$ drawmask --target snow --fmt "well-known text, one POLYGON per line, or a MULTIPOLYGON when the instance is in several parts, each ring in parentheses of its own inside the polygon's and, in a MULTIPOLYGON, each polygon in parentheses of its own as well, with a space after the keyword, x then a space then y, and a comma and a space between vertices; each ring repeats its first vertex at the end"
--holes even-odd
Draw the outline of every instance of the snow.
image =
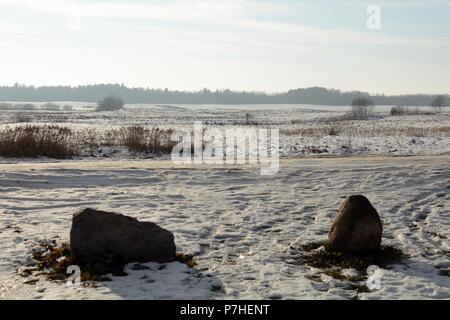
MULTIPOLYGON (((378 106, 372 120, 335 121, 349 111, 349 107, 298 105, 128 105, 120 112, 94 112, 95 105, 91 103, 57 102, 74 106, 74 111, 1 111, 0 128, 27 124, 16 122, 18 114, 27 116, 32 124, 55 123, 77 130, 95 130, 99 132, 131 125, 156 126, 191 130, 195 121, 202 121, 205 126, 223 128, 248 127, 246 113, 250 114, 257 128, 280 129, 280 170, 274 176, 261 176, 258 165, 182 165, 174 165, 168 156, 147 160, 148 155, 132 154, 123 148, 116 150, 103 147, 102 151, 69 160, 0 158, 0 298, 7 299, 319 299, 450 299, 450 169, 450 109, 438 114, 389 116, 390 106, 378 106), (96 287, 69 287, 62 283, 51 282, 34 274, 25 278, 17 273, 31 262, 31 253, 39 241, 68 242, 72 214, 84 207, 113 211, 156 223, 174 233, 178 251, 194 255, 198 265, 192 269, 181 263, 127 265, 127 277, 111 277, 112 281, 99 282, 96 287), (405 262, 382 270, 381 289, 358 294, 347 281, 334 279, 318 269, 292 263, 291 249, 298 245, 325 240, 337 209, 346 196, 356 193, 365 194, 378 210, 384 223, 383 243, 400 249, 411 257, 405 262), (338 134, 329 134, 330 128, 338 130, 338 134)), ((355 278, 357 270, 343 269, 342 275, 355 278)))
MULTIPOLYGON (((371 299, 450 299, 450 280, 448 276, 450 256, 450 186, 449 155, 408 157, 360 156, 341 158, 294 158, 281 160, 279 172, 273 176, 261 176, 258 166, 218 166, 194 165, 176 166, 168 160, 83 160, 51 163, 45 162, 0 164, 0 298, 8 299, 263 299, 371 299), (30 253, 38 241, 53 239, 68 242, 72 214, 84 206, 121 213, 158 224, 174 233, 178 251, 194 255, 198 265, 192 269, 178 262, 162 264, 148 263, 136 268, 133 263, 127 266, 128 277, 116 277, 92 287, 71 288, 62 283, 51 282, 40 276, 21 277, 16 271, 30 262, 30 253), (299 244, 325 240, 337 209, 345 197, 356 192, 366 195, 380 214, 384 224, 383 243, 400 249, 411 257, 405 262, 382 270, 381 289, 359 294, 344 281, 334 279, 317 269, 290 263, 291 248, 299 244)), ((343 273, 351 276, 355 271, 347 268, 343 273)))
MULTIPOLYGON (((367 120, 336 121, 348 112, 351 107, 341 106, 280 105, 238 105, 234 106, 208 105, 126 105, 125 109, 117 112, 94 112, 94 104, 75 102, 57 102, 61 105, 68 104, 74 106, 74 111, 3 111, 0 115, 0 129, 8 126, 25 125, 25 122, 17 123, 19 114, 29 119, 30 124, 52 123, 78 130, 94 130, 100 134, 109 129, 118 129, 124 126, 137 125, 192 130, 195 121, 202 121, 204 127, 224 129, 250 126, 246 123, 247 113, 258 128, 280 129, 280 155, 289 157, 326 155, 337 156, 346 156, 350 154, 365 155, 425 155, 450 153, 450 109, 445 107, 441 114, 432 114, 429 107, 422 107, 417 110, 428 114, 400 116, 390 116, 389 111, 392 106, 376 106, 373 119, 367 120), (337 134, 329 134, 330 129, 337 130, 337 134)), ((106 156, 119 159, 132 158, 141 156, 130 154, 127 150, 100 146, 94 156, 101 157, 106 156)), ((84 151, 84 157, 92 157, 92 149, 84 151)), ((0 159, 0 162, 8 162, 8 159, 0 159)))

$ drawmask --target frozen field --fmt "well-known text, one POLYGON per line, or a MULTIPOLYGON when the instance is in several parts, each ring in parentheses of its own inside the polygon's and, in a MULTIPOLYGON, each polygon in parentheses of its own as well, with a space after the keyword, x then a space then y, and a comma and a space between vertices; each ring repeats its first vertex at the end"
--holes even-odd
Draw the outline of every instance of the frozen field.
MULTIPOLYGON (((95 112, 93 103, 58 102, 59 105, 69 104, 74 107, 74 111, 2 111, 0 115, 0 127, 30 124, 56 124, 78 130, 89 130, 97 132, 99 136, 108 129, 118 129, 125 126, 138 125, 149 127, 155 126, 176 129, 192 129, 195 121, 201 121, 206 128, 225 128, 250 127, 280 129, 280 156, 299 157, 315 155, 425 155, 450 153, 450 109, 445 107, 441 114, 432 114, 429 107, 408 108, 410 113, 422 112, 427 114, 396 116, 390 116, 391 106, 376 106, 374 117, 370 120, 338 120, 349 111, 351 107, 339 106, 278 105, 251 105, 231 106, 209 105, 126 105, 124 110, 116 112, 95 112)), ((136 158, 141 155, 130 154, 122 148, 105 148, 100 141, 93 152, 90 147, 84 157, 136 158)))
POLYGON ((75 161, 63 163, 21 163, 0 165, 1 218, 0 223, 0 297, 10 299, 123 299, 127 298, 150 299, 243 298, 296 299, 406 299, 450 299, 450 186, 449 155, 438 156, 307 159, 283 159, 278 174, 271 176, 260 176, 258 167, 174 167, 170 161, 141 160, 127 161, 75 161), (194 255, 198 264, 193 270, 177 262, 160 265, 151 263, 135 268, 130 264, 127 277, 113 277, 112 281, 99 283, 97 288, 68 288, 64 284, 50 282, 37 274, 23 279, 16 271, 29 263, 31 250, 39 240, 68 240, 72 214, 83 206, 123 213, 145 221, 153 221, 172 231, 179 251, 194 255), (410 256, 406 261, 383 270, 380 291, 357 293, 347 283, 322 274, 320 270, 292 263, 297 245, 324 240, 343 198, 354 193, 364 193, 379 212, 384 224, 383 243, 397 247, 410 256))

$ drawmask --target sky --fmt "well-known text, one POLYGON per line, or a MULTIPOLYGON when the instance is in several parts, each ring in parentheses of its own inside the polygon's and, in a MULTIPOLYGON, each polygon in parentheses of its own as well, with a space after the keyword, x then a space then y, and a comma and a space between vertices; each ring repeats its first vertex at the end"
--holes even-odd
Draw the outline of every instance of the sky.
POLYGON ((344 90, 361 90, 373 93, 397 94, 420 93, 450 93, 450 0, 415 1, 411 0, 370 1, 360 0, 297 0, 194 0, 152 1, 92 0, 0 0, 0 85, 24 84, 29 85, 76 85, 102 83, 121 83, 133 87, 167 88, 180 90, 223 89, 274 92, 280 92, 295 88, 319 86, 344 90))

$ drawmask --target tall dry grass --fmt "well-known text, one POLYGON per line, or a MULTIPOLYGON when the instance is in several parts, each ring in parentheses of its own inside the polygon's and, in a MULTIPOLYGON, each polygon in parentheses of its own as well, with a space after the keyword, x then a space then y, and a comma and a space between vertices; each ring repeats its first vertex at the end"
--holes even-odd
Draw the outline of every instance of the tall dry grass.
POLYGON ((19 158, 26 157, 38 157, 40 156, 60 159, 86 155, 90 156, 94 154, 100 149, 107 147, 114 149, 126 148, 131 152, 141 152, 159 154, 169 154, 177 142, 170 140, 174 129, 163 129, 156 127, 147 128, 140 126, 122 127, 124 128, 98 131, 94 129, 85 129, 73 130, 65 126, 51 125, 20 125, 13 127, 5 127, 0 130, 0 157, 15 157, 19 158))
POLYGON ((60 159, 74 156, 78 154, 78 150, 72 140, 73 134, 72 130, 66 127, 62 127, 53 125, 47 126, 25 125, 26 126, 8 127, 0 130, 0 156, 5 157, 37 157, 41 156, 60 159))
POLYGON ((171 140, 171 136, 174 131, 173 129, 162 129, 157 127, 153 127, 149 129, 141 126, 132 126, 123 128, 118 132, 120 144, 128 148, 129 151, 136 152, 147 152, 159 154, 166 154, 171 152, 176 143, 171 140))

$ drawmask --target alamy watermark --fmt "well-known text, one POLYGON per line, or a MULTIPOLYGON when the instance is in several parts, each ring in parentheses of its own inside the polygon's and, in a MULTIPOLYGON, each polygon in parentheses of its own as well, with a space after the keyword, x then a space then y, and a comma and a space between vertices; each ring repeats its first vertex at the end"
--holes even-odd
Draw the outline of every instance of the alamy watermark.
POLYGON ((178 142, 172 151, 171 156, 172 161, 176 164, 213 165, 243 165, 247 164, 252 165, 261 165, 260 171, 261 175, 273 175, 277 173, 279 169, 279 129, 267 129, 251 127, 247 128, 207 128, 203 126, 202 122, 198 121, 194 123, 193 131, 187 130, 179 130, 173 133, 172 140, 178 142))
POLYGON ((366 11, 368 15, 367 22, 366 20, 366 25, 369 30, 380 30, 381 28, 381 10, 380 6, 376 5, 371 5, 369 6, 368 6, 366 11))
POLYGON ((75 265, 70 265, 67 269, 66 273, 68 274, 66 285, 70 288, 77 288, 80 286, 81 280, 81 270, 79 266, 75 265))
POLYGON ((382 280, 383 273, 382 269, 375 265, 372 265, 367 268, 367 272, 368 278, 366 281, 366 285, 369 290, 372 291, 380 290, 382 285, 381 279, 382 280))

